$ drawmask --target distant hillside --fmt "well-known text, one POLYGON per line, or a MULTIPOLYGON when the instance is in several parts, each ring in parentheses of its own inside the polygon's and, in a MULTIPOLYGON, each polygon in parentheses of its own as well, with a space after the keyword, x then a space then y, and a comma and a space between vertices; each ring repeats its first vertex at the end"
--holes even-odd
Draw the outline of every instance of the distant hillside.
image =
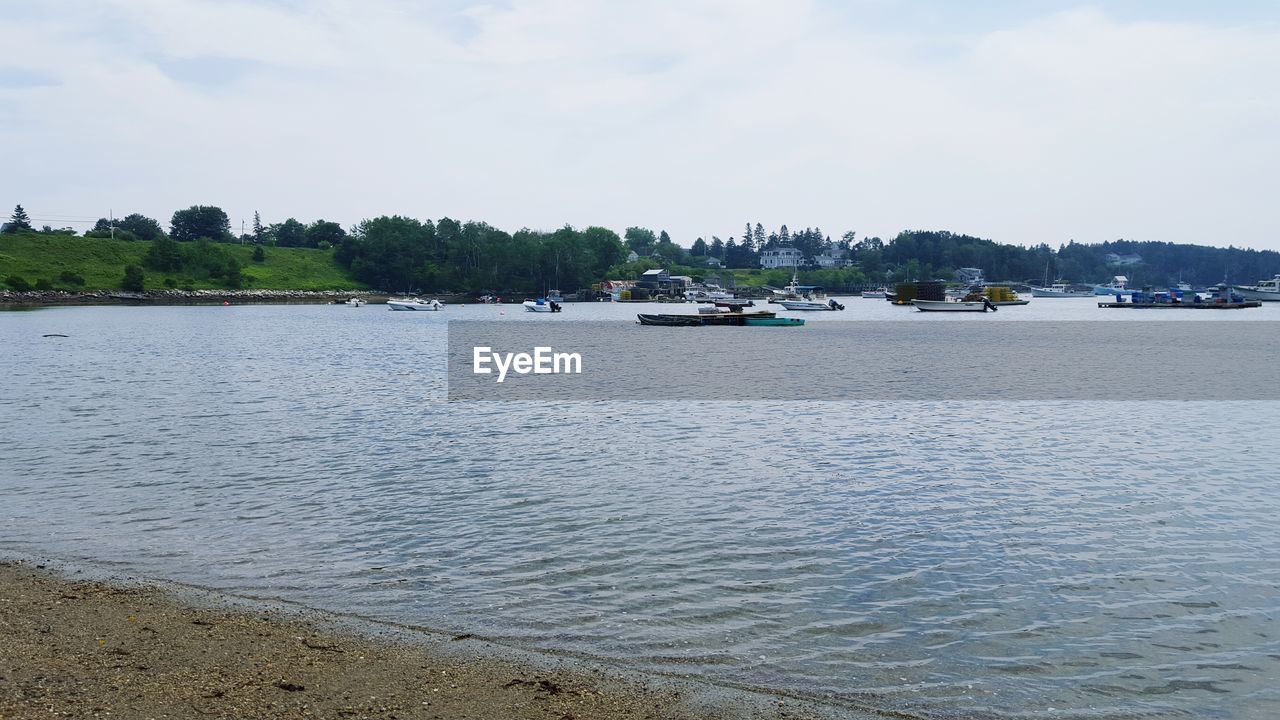
POLYGON ((1046 245, 1032 248, 1000 244, 980 238, 943 231, 904 231, 887 243, 874 239, 855 244, 850 255, 869 277, 881 277, 888 270, 897 278, 949 278, 957 267, 975 267, 983 269, 988 280, 1024 281, 1061 280, 1077 283, 1101 283, 1116 275, 1129 276, 1131 285, 1165 285, 1181 280, 1201 285, 1221 282, 1250 283, 1280 273, 1279 252, 1158 242, 1115 241, 1098 244, 1069 243, 1055 250, 1046 245))
MULTIPOLYGON (((0 235, 0 287, 12 276, 34 286, 43 281, 54 289, 73 290, 120 289, 126 265, 143 266, 146 289, 176 288, 217 289, 229 287, 226 277, 211 277, 204 271, 190 267, 174 271, 159 271, 145 265, 144 257, 152 246, 152 242, 79 237, 57 234, 24 233, 0 235)), ((240 263, 240 287, 247 288, 290 290, 364 289, 366 284, 355 281, 348 270, 334 262, 332 250, 301 248, 265 247, 261 263, 253 261, 254 245, 216 244, 214 248, 240 263)), ((195 243, 178 243, 185 248, 194 247, 195 243)))

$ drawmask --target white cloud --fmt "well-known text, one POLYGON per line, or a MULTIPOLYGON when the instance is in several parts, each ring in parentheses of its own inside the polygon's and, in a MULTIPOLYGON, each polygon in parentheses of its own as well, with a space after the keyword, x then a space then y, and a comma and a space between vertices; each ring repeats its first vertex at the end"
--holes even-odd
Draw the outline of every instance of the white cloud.
POLYGON ((1276 183, 1280 34, 1274 26, 1122 21, 1095 9, 1070 10, 988 30, 890 32, 823 3, 717 0, 636 4, 581 0, 514 0, 505 4, 373 2, 261 3, 190 0, 118 0, 5 20, 0 9, 0 39, 15 70, 58 79, 59 86, 0 88, 12 172, 0 176, 0 198, 61 212, 139 211, 165 219, 175 209, 197 203, 219 203, 235 218, 327 217, 347 223, 382 212, 483 219, 506 228, 596 224, 664 227, 686 245, 696 236, 735 235, 746 220, 888 236, 903 228, 945 228, 1019 243, 1130 238, 1280 247, 1280 218, 1270 206, 1276 183), (221 83, 198 80, 223 57, 237 62, 221 83))

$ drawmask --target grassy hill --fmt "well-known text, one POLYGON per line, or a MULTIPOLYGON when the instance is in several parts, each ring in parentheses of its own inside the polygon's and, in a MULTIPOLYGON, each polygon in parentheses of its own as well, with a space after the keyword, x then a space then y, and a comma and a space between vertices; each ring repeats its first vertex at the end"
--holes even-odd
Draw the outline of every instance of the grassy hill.
MULTIPOLYGON (((74 290, 119 289, 126 264, 143 265, 143 257, 152 245, 148 241, 115 240, 35 233, 0 236, 0 289, 4 289, 3 279, 16 275, 34 285, 40 280, 47 280, 55 289, 74 290), (60 279, 64 272, 84 277, 84 286, 60 279)), ((228 244, 218 246, 241 262, 245 288, 283 290, 330 290, 365 289, 365 285, 354 280, 346 269, 334 262, 332 250, 266 247, 264 262, 253 262, 253 246, 228 244)), ((192 277, 181 272, 167 273, 146 269, 146 289, 166 288, 165 280, 172 280, 173 286, 200 289, 218 289, 227 287, 218 279, 192 277)))

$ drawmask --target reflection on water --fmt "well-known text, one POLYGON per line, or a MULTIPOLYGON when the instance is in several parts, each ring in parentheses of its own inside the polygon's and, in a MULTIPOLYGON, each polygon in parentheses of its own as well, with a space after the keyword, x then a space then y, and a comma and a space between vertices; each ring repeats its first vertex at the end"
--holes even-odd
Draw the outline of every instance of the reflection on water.
MULTIPOLYGON (((636 666, 841 697, 892 710, 1016 717, 1275 717, 1278 713, 1280 581, 1275 403, 685 403, 634 397, 599 403, 443 403, 444 317, 347 308, 297 307, 64 309, 1 317, 0 402, 0 548, 112 563, 144 573, 549 648, 619 659, 636 666)), ((786 333, 761 333, 761 355, 786 356, 786 333)))

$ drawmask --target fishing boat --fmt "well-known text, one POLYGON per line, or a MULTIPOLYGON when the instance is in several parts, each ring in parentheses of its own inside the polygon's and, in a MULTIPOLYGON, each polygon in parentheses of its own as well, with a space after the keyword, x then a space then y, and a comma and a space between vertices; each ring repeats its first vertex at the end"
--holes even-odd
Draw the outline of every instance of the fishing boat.
POLYGON ((1113 276, 1112 283, 1105 285, 1096 285, 1093 290, 1093 295, 1106 296, 1113 296, 1132 295, 1133 291, 1127 288, 1127 276, 1113 276))
MULTIPOLYGON (((1065 283, 1054 283, 1047 287, 1032 287, 1032 297, 1084 297, 1085 293, 1079 291, 1065 283)), ((1093 295, 1093 293, 1088 293, 1088 295, 1093 295)))
POLYGON ((861 294, 862 299, 886 299, 887 288, 882 288, 872 290, 864 290, 861 294))
POLYGON ((912 304, 920 311, 933 312, 979 312, 996 311, 997 307, 985 297, 979 300, 913 300, 912 304))
POLYGON ((748 324, 747 320, 763 320, 776 318, 776 313, 769 311, 759 311, 751 313, 731 312, 701 312, 697 314, 637 314, 639 324, 654 326, 685 326, 730 325, 742 326, 748 324))
POLYGON ((558 302, 551 301, 546 298, 539 298, 535 300, 525 300, 522 304, 526 311, 533 312, 542 312, 551 313, 560 312, 562 309, 558 302))
POLYGON ((776 302, 788 310, 797 311, 830 311, 845 310, 844 306, 833 299, 829 299, 824 302, 816 300, 780 300, 776 302))
POLYGON ((443 309, 444 305, 434 298, 428 300, 424 300, 415 297, 411 298, 388 299, 386 303, 391 311, 438 311, 443 309))
POLYGON ((1280 275, 1276 275, 1273 279, 1260 281, 1255 286, 1231 286, 1233 290, 1246 300, 1269 301, 1280 302, 1280 275))

